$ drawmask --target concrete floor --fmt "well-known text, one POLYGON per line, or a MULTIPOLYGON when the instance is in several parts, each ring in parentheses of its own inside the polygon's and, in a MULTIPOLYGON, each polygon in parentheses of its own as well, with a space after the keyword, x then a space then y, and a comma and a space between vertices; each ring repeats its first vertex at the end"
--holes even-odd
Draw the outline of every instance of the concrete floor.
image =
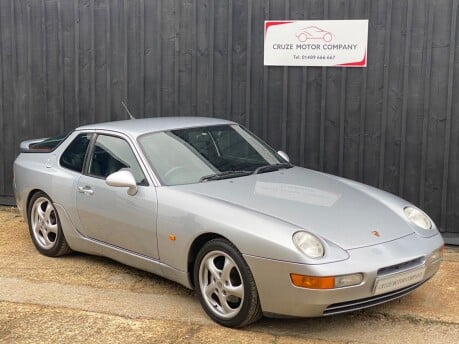
POLYGON ((154 275, 124 266, 108 259, 76 253, 62 258, 49 258, 38 254, 30 240, 27 226, 14 208, 0 208, 0 343, 252 343, 459 343, 459 248, 447 248, 441 270, 432 280, 408 296, 384 305, 344 315, 313 319, 264 319, 242 330, 233 330, 221 327, 211 322, 201 309, 194 292, 154 275))

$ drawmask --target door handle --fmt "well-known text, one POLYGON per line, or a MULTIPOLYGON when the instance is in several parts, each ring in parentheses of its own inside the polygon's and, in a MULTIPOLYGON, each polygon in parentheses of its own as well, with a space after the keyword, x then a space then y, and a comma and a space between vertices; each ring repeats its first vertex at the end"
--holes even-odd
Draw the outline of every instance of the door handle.
POLYGON ((78 189, 79 192, 84 194, 87 195, 93 195, 94 193, 94 192, 91 188, 90 186, 79 186, 78 189))

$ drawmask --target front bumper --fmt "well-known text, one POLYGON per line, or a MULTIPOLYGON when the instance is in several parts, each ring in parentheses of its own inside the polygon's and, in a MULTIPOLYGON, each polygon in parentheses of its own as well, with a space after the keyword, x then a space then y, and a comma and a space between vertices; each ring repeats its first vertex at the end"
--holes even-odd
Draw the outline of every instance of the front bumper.
MULTIPOLYGON (((349 259, 342 261, 328 264, 308 265, 267 259, 248 255, 244 255, 256 282, 262 309, 265 315, 278 316, 313 317, 346 312, 368 307, 395 299, 412 291, 429 279, 438 271, 441 259, 432 262, 428 260, 428 256, 443 245, 443 240, 440 234, 430 238, 422 238, 415 234, 407 236, 390 242, 358 249, 349 250, 349 259), (412 285, 384 294, 374 295, 374 287, 376 278, 381 275, 381 269, 398 265, 406 262, 420 262, 417 266, 406 266, 407 271, 425 264, 425 272, 422 280, 412 285), (356 286, 323 290, 300 288, 293 285, 290 279, 290 273, 314 276, 333 276, 357 273, 363 273, 364 277, 362 283, 356 286)), ((402 269, 393 273, 399 273, 405 271, 402 269)))

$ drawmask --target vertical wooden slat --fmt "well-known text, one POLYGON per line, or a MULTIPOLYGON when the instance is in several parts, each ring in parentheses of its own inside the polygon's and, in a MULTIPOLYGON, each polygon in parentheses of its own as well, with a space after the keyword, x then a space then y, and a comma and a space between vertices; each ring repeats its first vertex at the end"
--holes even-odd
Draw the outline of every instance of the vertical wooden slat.
POLYGON ((157 77, 156 100, 156 116, 161 116, 162 110, 162 75, 161 71, 162 57, 162 37, 161 33, 162 21, 162 0, 158 0, 157 3, 158 8, 157 9, 157 15, 156 19, 157 25, 157 48, 154 52, 154 60, 157 64, 156 73, 157 77))
MULTIPOLYGON (((344 173, 344 151, 345 129, 346 103, 346 99, 347 91, 346 93, 347 72, 347 68, 343 68, 341 72, 340 100, 339 115, 339 141, 338 164, 338 172, 341 177, 344 173)), ((349 1, 346 1, 345 4, 344 19, 349 19, 349 1)))
POLYGON ((413 9, 413 0, 408 0, 407 14, 406 33, 406 38, 404 56, 403 78, 402 95, 402 108, 401 131, 401 144, 400 149, 399 172, 399 180, 398 191, 399 195, 403 197, 404 184, 405 178, 405 169, 406 147, 407 114, 407 110, 409 77, 410 59, 411 45, 412 27, 413 9))
MULTIPOLYGON (((321 93, 321 102, 320 115, 321 113, 320 122, 320 132, 319 155, 319 167, 322 172, 324 170, 325 140, 325 123, 326 113, 327 77, 327 67, 322 67, 321 93)), ((324 4, 323 15, 324 19, 328 19, 329 5, 329 0, 325 0, 323 4, 324 4)))
MULTIPOLYGON (((28 122, 33 123, 33 104, 32 81, 32 54, 31 31, 31 5, 27 3, 27 19, 26 28, 27 34, 26 32, 27 38, 27 61, 28 87, 27 91, 28 101, 28 122)), ((35 127, 33 125, 32 134, 35 127)), ((2 96, 0 93, 0 99, 2 96)))
POLYGON ((425 59, 426 63, 424 79, 423 114, 422 135, 421 148, 420 181, 419 190, 420 188, 419 203, 421 208, 424 208, 425 200, 425 180, 427 159, 428 137, 428 129, 430 106, 430 93, 431 75, 432 55, 433 19, 434 11, 430 2, 427 8, 427 19, 428 21, 424 31, 426 39, 425 50, 425 59))
POLYGON ((145 117, 145 0, 140 0, 138 18, 139 16, 139 22, 140 26, 139 33, 139 60, 140 58, 139 74, 138 78, 139 82, 139 117, 145 117))
POLYGON ((96 121, 95 107, 96 99, 96 83, 95 60, 96 56, 95 49, 95 34, 94 25, 95 27, 94 20, 94 0, 90 0, 90 25, 91 43, 90 41, 91 47, 91 60, 90 64, 91 82, 91 91, 90 120, 92 123, 96 121))
POLYGON ((74 85, 75 107, 75 115, 77 120, 76 123, 80 122, 79 99, 79 19, 79 0, 74 0, 74 19, 75 23, 74 40, 74 49, 75 59, 74 74, 75 72, 74 80, 75 84, 74 85))
POLYGON ((251 97, 251 86, 252 88, 251 79, 251 75, 252 67, 251 69, 252 53, 251 55, 252 49, 252 0, 247 0, 247 10, 248 14, 247 18, 248 22, 247 35, 247 44, 246 48, 247 52, 246 61, 246 81, 245 104, 245 126, 249 128, 251 123, 250 119, 251 97))
MULTIPOLYGON (((4 86, 3 71, 3 58, 4 54, 3 47, 4 46, 3 39, 3 35, 2 24, 0 20, 0 143, 1 147, 5 147, 4 145, 4 141, 6 125, 6 121, 4 121, 5 114, 3 101, 4 97, 4 91, 3 84, 4 86)), ((0 152, 0 198, 6 194, 5 189, 5 180, 4 169, 6 166, 6 158, 5 151, 3 148, 0 152)), ((3 8, 0 2, 0 18, 2 18, 2 14, 3 8)))
POLYGON ((226 116, 230 119, 232 118, 232 59, 233 27, 233 0, 228 0, 228 24, 227 47, 227 112, 226 116))
MULTIPOLYGON (((362 83, 360 100, 360 111, 359 134, 359 149, 358 172, 358 177, 360 182, 364 182, 364 169, 365 163, 364 159, 365 147, 365 136, 366 114, 367 92, 367 87, 368 67, 362 69, 362 83)), ((371 8, 372 2, 369 2, 367 6, 368 9, 365 16, 366 18, 370 18, 371 8)))
POLYGON ((48 116, 48 87, 47 80, 48 82, 47 59, 47 46, 46 23, 46 18, 45 1, 43 0, 41 2, 41 25, 42 47, 42 62, 43 84, 43 90, 44 108, 45 118, 49 117, 48 116))
POLYGON ((174 49, 174 60, 175 58, 174 65, 174 111, 175 115, 179 115, 180 90, 179 79, 180 52, 180 10, 181 6, 179 1, 176 1, 175 22, 175 26, 174 49))
POLYGON ((301 106, 300 129, 300 165, 305 167, 305 152, 306 148, 305 146, 306 126, 306 122, 307 96, 307 90, 308 92, 307 83, 307 78, 308 76, 307 71, 308 71, 307 67, 302 67, 302 78, 301 101, 301 106))
POLYGON ((110 119, 112 118, 111 109, 111 95, 112 91, 111 82, 111 70, 112 66, 111 59, 111 10, 110 0, 106 0, 106 21, 105 42, 107 54, 106 55, 106 95, 107 93, 106 102, 107 115, 110 119))
MULTIPOLYGON (((269 120, 268 115, 268 97, 269 75, 269 67, 264 66, 263 71, 263 106, 262 117, 263 115, 262 122, 262 135, 263 139, 266 139, 268 135, 268 124, 269 120)), ((270 19, 269 16, 270 11, 269 10, 270 7, 269 0, 265 0, 264 15, 265 21, 270 19)))
POLYGON ((192 62, 191 85, 191 108, 192 114, 197 114, 197 105, 198 101, 197 92, 198 85, 197 80, 197 66, 198 44, 197 29, 198 25, 197 16, 197 0, 193 0, 192 16, 193 16, 192 20, 193 26, 192 31, 193 29, 193 41, 192 62))
MULTIPOLYGON (((282 97, 282 104, 281 137, 281 146, 283 151, 287 151, 287 123, 288 117, 287 119, 288 113, 288 68, 290 67, 284 66, 283 68, 282 97)), ((290 13, 290 0, 285 0, 284 17, 289 19, 290 13)))
POLYGON ((441 205, 441 217, 440 228, 446 228, 447 202, 448 183, 451 143, 451 126, 452 108, 453 86, 455 54, 456 44, 455 46, 456 38, 456 28, 458 4, 458 0, 453 0, 451 15, 451 21, 450 42, 449 47, 450 51, 449 56, 448 79, 447 93, 446 116, 445 132, 444 151, 443 173, 442 180, 441 205))
POLYGON ((381 118, 380 141, 379 171, 378 184, 379 188, 384 188, 384 170, 385 152, 386 138, 387 122, 388 110, 389 88, 389 67, 390 59, 389 61, 390 53, 390 34, 392 10, 392 0, 388 0, 387 5, 386 14, 385 31, 385 40, 384 44, 385 48, 384 63, 383 90, 383 108, 381 118))
POLYGON ((64 75, 64 55, 63 32, 63 26, 62 21, 63 23, 62 15, 63 17, 61 2, 63 0, 58 0, 57 3, 58 28, 58 46, 59 74, 60 86, 59 91, 60 121, 60 131, 64 132, 66 127, 65 122, 66 114, 65 110, 64 93, 64 85, 65 87, 64 80, 65 82, 64 75))
POLYGON ((215 16, 214 1, 210 0, 209 7, 210 20, 209 21, 209 65, 208 69, 209 77, 209 85, 208 92, 209 96, 208 105, 208 115, 213 117, 214 111, 214 52, 214 38, 215 20, 215 16))
MULTIPOLYGON (((123 89, 124 91, 123 98, 126 103, 129 107, 128 91, 129 83, 128 84, 129 79, 128 74, 128 48, 129 50, 128 43, 128 14, 129 16, 128 9, 128 0, 124 0, 122 8, 123 18, 122 26, 123 30, 123 50, 124 48, 123 55, 123 79, 124 85, 123 89)), ((121 108, 121 103, 120 106, 121 108)))

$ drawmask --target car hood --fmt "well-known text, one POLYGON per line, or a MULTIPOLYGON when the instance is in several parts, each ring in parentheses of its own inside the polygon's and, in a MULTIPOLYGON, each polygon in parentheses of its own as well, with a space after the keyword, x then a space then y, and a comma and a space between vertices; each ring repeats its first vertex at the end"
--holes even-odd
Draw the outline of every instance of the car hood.
POLYGON ((180 190, 231 203, 279 219, 316 234, 327 240, 331 241, 345 249, 351 249, 373 245, 397 239, 415 232, 403 215, 403 207, 410 203, 388 193, 369 186, 334 176, 298 167, 273 172, 217 181, 212 181, 196 184, 174 186, 180 190))

